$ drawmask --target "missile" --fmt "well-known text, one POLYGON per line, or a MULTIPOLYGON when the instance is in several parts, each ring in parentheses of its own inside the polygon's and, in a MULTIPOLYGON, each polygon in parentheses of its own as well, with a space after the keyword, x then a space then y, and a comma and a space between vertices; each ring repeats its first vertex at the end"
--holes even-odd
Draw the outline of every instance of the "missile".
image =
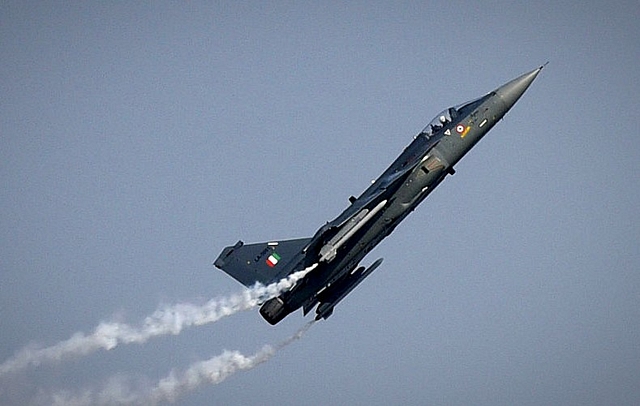
POLYGON ((334 259, 337 254, 337 249, 342 245, 370 220, 377 213, 386 205, 387 200, 384 200, 379 203, 371 210, 364 209, 346 224, 343 227, 328 243, 321 248, 319 262, 329 262, 334 259))

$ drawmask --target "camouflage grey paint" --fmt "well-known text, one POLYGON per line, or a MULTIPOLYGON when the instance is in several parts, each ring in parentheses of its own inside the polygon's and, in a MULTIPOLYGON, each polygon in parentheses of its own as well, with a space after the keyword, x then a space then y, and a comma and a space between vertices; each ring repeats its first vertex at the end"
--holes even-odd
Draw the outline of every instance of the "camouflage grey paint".
POLYGON ((349 206, 337 217, 320 228, 311 238, 244 245, 241 241, 224 249, 213 264, 245 285, 274 282, 294 272, 309 268, 314 265, 313 269, 290 290, 264 303, 259 311, 269 323, 276 324, 290 313, 302 307, 305 315, 317 304, 316 319, 329 317, 338 303, 381 263, 381 258, 367 268, 358 266, 362 259, 450 174, 454 173, 454 166, 506 113, 524 93, 542 69, 541 66, 472 101, 445 110, 434 118, 378 179, 357 198, 351 197, 349 206))

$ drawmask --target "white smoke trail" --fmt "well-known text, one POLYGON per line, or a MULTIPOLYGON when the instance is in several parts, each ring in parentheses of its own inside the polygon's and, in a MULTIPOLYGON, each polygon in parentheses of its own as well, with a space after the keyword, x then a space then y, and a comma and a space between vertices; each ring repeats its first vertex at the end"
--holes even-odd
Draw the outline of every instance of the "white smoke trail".
POLYGON ((123 378, 112 377, 101 390, 87 389, 76 395, 69 392, 60 392, 53 395, 48 403, 55 406, 124 405, 156 405, 163 401, 174 402, 182 395, 192 391, 204 384, 218 385, 236 372, 252 369, 272 358, 277 352, 303 336, 315 322, 313 319, 285 340, 274 346, 266 345, 257 352, 249 356, 244 355, 237 351, 225 351, 221 354, 208 360, 195 362, 183 372, 172 371, 167 377, 160 379, 152 388, 142 389, 132 388, 131 381, 123 378))
POLYGON ((170 334, 177 335, 186 327, 209 324, 236 313, 254 308, 265 301, 291 288, 310 271, 318 265, 314 264, 306 269, 296 272, 277 282, 266 286, 258 284, 251 288, 246 289, 240 294, 213 299, 200 306, 187 303, 181 303, 160 308, 151 315, 146 317, 141 327, 133 327, 127 324, 116 322, 101 322, 96 328, 92 334, 87 335, 81 332, 76 333, 68 339, 46 348, 36 348, 32 346, 28 346, 0 365, 0 376, 19 371, 30 366, 37 366, 45 362, 60 361, 69 357, 86 355, 102 349, 111 350, 120 344, 143 343, 153 337, 170 334))

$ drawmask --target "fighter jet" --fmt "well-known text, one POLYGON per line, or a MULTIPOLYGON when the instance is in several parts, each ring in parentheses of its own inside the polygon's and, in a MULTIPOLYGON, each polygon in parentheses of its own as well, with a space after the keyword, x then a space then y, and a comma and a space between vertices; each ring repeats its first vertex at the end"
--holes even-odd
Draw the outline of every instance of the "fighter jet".
POLYGON ((331 315, 336 305, 382 263, 382 257, 367 267, 359 265, 365 256, 376 246, 448 176, 455 174, 454 167, 460 160, 510 109, 528 88, 542 69, 543 65, 510 81, 491 92, 471 101, 446 109, 436 116, 413 140, 390 166, 358 197, 349 197, 350 205, 338 216, 318 229, 313 237, 251 244, 245 244, 241 241, 224 249, 213 264, 246 286, 252 286, 257 283, 270 284, 296 272, 305 270, 304 276, 288 290, 262 304, 259 312, 270 324, 275 325, 295 310, 302 308, 305 316, 316 306, 316 320, 325 319, 331 315))

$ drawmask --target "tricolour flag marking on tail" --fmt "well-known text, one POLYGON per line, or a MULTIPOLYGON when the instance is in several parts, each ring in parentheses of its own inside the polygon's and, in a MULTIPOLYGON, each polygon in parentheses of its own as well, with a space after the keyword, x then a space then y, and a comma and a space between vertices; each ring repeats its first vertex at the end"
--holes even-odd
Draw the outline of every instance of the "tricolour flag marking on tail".
POLYGON ((267 258, 266 263, 269 267, 273 267, 280 261, 281 257, 275 252, 274 252, 267 258))

